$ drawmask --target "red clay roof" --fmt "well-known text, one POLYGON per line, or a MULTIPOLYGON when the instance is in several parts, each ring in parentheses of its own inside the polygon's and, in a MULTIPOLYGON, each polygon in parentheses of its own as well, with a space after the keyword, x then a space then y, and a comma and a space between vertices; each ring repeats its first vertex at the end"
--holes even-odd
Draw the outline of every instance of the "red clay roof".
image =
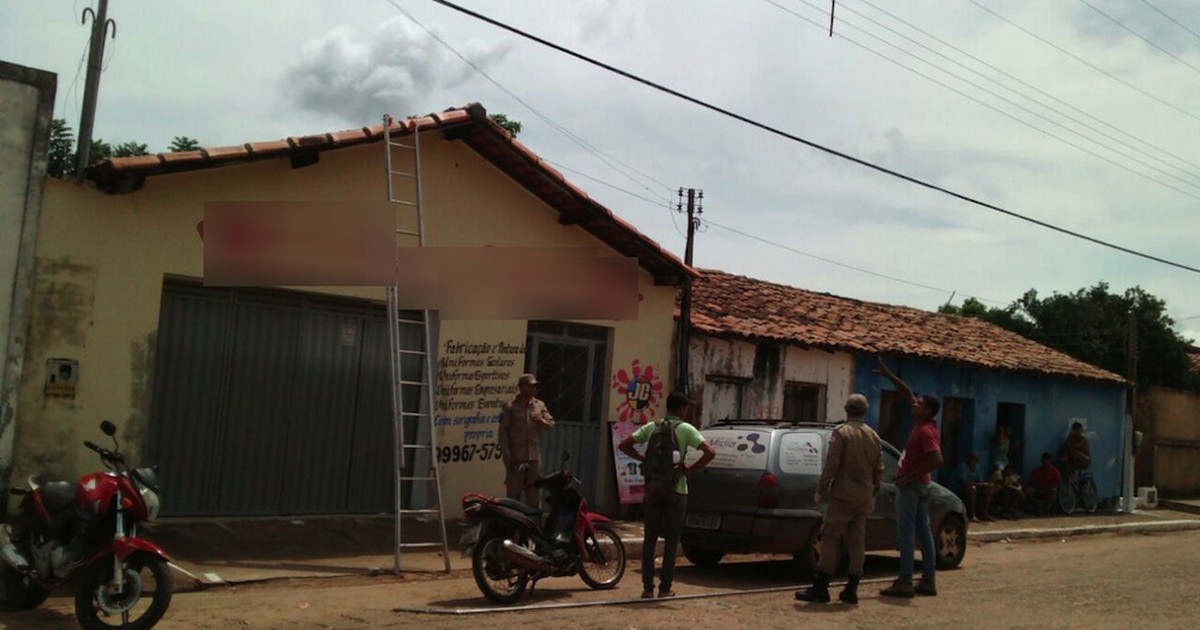
POLYGON ((713 270, 701 270, 701 276, 693 282, 692 329, 709 335, 758 340, 769 340, 802 346, 859 353, 897 354, 1008 371, 1027 372, 1124 384, 1123 378, 992 324, 973 318, 940 314, 907 307, 867 302, 796 288, 713 270))
MULTIPOLYGON (((558 211, 560 223, 578 225, 623 255, 639 258, 639 264, 653 275, 657 284, 677 284, 683 277, 698 274, 670 252, 598 203, 488 117, 485 109, 476 102, 464 107, 392 123, 391 132, 394 136, 410 135, 415 131, 441 130, 447 138, 461 140, 512 178, 558 211)), ((146 177, 225 166, 269 159, 307 157, 321 152, 383 141, 383 124, 369 127, 232 146, 136 157, 107 159, 88 168, 88 175, 101 189, 111 193, 131 192, 140 188, 146 177)))

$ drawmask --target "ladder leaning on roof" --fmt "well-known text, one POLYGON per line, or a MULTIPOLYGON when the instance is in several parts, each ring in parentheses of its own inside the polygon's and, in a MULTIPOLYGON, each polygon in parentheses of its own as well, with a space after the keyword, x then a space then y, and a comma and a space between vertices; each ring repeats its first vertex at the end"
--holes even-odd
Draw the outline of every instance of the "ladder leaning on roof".
MULTIPOLYGON (((431 311, 422 310, 418 319, 413 311, 400 312, 398 295, 401 269, 397 258, 393 284, 387 288, 395 452, 395 549, 394 572, 400 573, 402 549, 441 547, 445 572, 450 572, 450 564, 437 452, 437 438, 432 419, 436 377, 432 351, 436 346, 433 339, 431 311), (436 516, 440 542, 406 542, 403 537, 402 519, 406 516, 436 516), (433 505, 422 509, 417 504, 433 505), (429 489, 433 494, 432 501, 427 493, 429 489)), ((417 246, 424 247, 426 240, 422 201, 419 128, 416 119, 397 124, 410 130, 411 144, 396 141, 392 134, 393 118, 385 114, 383 121, 388 201, 396 205, 396 241, 417 239, 417 246), (415 212, 415 229, 403 218, 415 212), (410 157, 406 160, 397 160, 395 152, 410 157)))

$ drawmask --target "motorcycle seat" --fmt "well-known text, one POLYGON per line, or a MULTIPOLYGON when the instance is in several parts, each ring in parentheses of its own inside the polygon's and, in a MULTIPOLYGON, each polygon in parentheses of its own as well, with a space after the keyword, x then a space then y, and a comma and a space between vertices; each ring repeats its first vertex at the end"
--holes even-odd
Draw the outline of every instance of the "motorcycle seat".
POLYGON ((502 497, 496 499, 497 504, 517 511, 530 516, 541 516, 543 513, 540 508, 533 507, 518 500, 502 497))
POLYGON ((41 484, 42 501, 48 511, 53 513, 60 511, 72 505, 75 499, 76 489, 75 484, 65 481, 52 481, 41 484))

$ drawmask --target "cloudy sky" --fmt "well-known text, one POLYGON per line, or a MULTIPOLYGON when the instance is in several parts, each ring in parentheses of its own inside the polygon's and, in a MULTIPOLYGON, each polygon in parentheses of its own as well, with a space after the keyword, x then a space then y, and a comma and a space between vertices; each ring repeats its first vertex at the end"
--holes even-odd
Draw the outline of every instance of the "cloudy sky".
MULTIPOLYGON (((375 124, 382 115, 437 111, 475 101, 524 122, 521 139, 609 208, 682 256, 684 220, 672 211, 677 187, 702 188, 705 228, 697 237, 695 264, 841 295, 931 309, 972 295, 998 307, 1033 288, 1045 296, 1107 281, 1118 292, 1137 284, 1165 300, 1180 332, 1200 341, 1200 274, 1098 246, 884 175, 634 83, 425 0, 210 0, 204 1, 110 0, 118 36, 108 43, 96 125, 97 136, 109 141, 138 140, 162 151, 174 135, 189 135, 212 147, 375 124)), ((1017 213, 1191 267, 1200 266, 1200 15, 1191 0, 838 0, 833 38, 829 37, 829 0, 531 0, 513 1, 461 0, 465 6, 686 94, 819 144, 1017 213)), ((88 30, 78 19, 89 0, 6 0, 0 8, 0 59, 56 72, 60 78, 56 114, 78 127, 88 30)))

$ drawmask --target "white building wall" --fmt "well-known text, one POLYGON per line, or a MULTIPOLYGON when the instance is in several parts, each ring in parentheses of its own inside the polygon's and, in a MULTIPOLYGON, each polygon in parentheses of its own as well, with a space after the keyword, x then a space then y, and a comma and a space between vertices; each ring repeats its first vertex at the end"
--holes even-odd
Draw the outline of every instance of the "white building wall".
POLYGON ((0 145, 0 484, 8 486, 11 469, 18 380, 21 374, 29 307, 31 275, 36 229, 41 202, 42 183, 45 176, 49 130, 57 81, 54 74, 0 61, 0 145))
POLYGON ((690 343, 689 365, 691 372, 688 385, 692 397, 700 403, 699 416, 702 426, 729 417, 754 418, 783 418, 788 382, 819 385, 822 392, 819 416, 834 420, 842 418, 840 404, 852 392, 853 370, 853 356, 846 352, 832 352, 765 342, 759 343, 694 334, 690 343))

